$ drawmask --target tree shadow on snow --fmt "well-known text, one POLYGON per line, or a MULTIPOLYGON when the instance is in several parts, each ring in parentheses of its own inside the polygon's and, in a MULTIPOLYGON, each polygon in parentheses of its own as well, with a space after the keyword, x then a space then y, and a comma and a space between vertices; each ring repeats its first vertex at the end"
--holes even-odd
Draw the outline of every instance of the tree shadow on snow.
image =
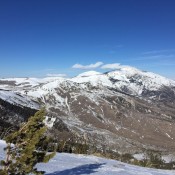
POLYGON ((59 171, 51 173, 45 174, 48 175, 76 175, 91 174, 97 172, 97 169, 101 167, 101 166, 105 164, 106 163, 101 163, 103 164, 88 164, 79 166, 74 168, 61 171, 59 171))

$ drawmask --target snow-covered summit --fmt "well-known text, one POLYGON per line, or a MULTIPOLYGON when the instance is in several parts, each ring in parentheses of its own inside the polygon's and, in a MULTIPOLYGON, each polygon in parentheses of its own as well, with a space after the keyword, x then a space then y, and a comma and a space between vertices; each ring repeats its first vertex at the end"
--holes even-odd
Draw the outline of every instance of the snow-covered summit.
POLYGON ((166 86, 169 87, 175 87, 175 81, 169 79, 154 73, 150 72, 142 71, 136 68, 129 66, 118 66, 118 68, 114 71, 103 73, 98 72, 94 71, 89 71, 82 73, 75 77, 71 78, 56 77, 38 78, 16 78, 0 79, 0 89, 11 90, 22 94, 26 94, 26 90, 29 96, 33 99, 42 97, 46 95, 52 94, 56 92, 55 89, 62 87, 63 88, 71 87, 75 86, 77 89, 81 85, 80 89, 87 86, 87 84, 91 84, 92 86, 96 86, 101 88, 105 87, 115 89, 132 95, 141 96, 146 93, 153 91, 157 91, 166 86))
POLYGON ((166 79, 166 82, 174 82, 175 84, 175 81, 171 80, 160 75, 156 74, 152 72, 143 71, 133 67, 129 66, 119 66, 119 68, 113 71, 107 73, 108 76, 111 77, 115 78, 119 78, 123 76, 128 77, 128 78, 133 76, 137 75, 141 77, 153 78, 155 82, 156 79, 160 79, 165 81, 162 81, 162 84, 163 82, 164 84, 166 79))
POLYGON ((153 79, 153 81, 157 81, 159 78, 159 82, 160 80, 162 84, 165 84, 170 85, 170 83, 175 84, 175 81, 169 79, 155 73, 151 72, 143 71, 133 67, 129 66, 120 66, 117 70, 109 72, 106 74, 110 77, 120 79, 123 77, 126 77, 127 79, 131 77, 136 76, 136 75, 142 77, 140 78, 145 77, 145 79, 142 80, 146 80, 146 78, 151 79, 153 79))
POLYGON ((103 74, 102 73, 95 71, 86 71, 88 72, 84 72, 80 74, 77 76, 75 77, 85 77, 97 75, 103 74))
POLYGON ((149 91, 156 91, 163 87, 168 86, 168 87, 172 86, 175 87, 175 81, 169 79, 154 73, 150 72, 143 71, 133 67, 127 66, 118 66, 118 68, 114 71, 109 72, 105 73, 101 73, 92 71, 83 73, 78 76, 71 79, 71 81, 79 83, 89 83, 94 86, 100 85, 105 86, 112 88, 119 89, 120 91, 124 91, 133 95, 140 95, 142 94, 144 90, 149 91))
POLYGON ((81 83, 81 84, 85 83, 89 83, 93 86, 100 86, 98 85, 107 86, 112 86, 112 84, 108 77, 104 74, 96 72, 88 72, 84 74, 85 73, 83 73, 78 76, 71 79, 71 81, 75 82, 76 83, 81 83))
MULTIPOLYGON (((116 70, 120 71, 118 70, 123 71, 127 71, 133 73, 140 72, 140 70, 136 68, 131 66, 119 65, 116 69, 116 70)), ((112 70, 111 72, 113 72, 112 70)))
MULTIPOLYGON (((119 145, 127 145, 126 147, 134 150, 143 147, 139 144, 135 147, 123 139, 119 140, 120 133, 122 133, 122 137, 135 140, 137 138, 138 143, 144 141, 144 146, 150 149, 147 145, 153 144, 153 146, 158 145, 164 148, 165 146, 169 149, 174 146, 175 131, 173 130, 174 126, 173 122, 168 124, 166 122, 175 119, 175 81, 166 78, 150 72, 146 72, 130 67, 122 67, 119 69, 106 73, 100 73, 92 72, 72 78, 58 78, 30 79, 18 80, 0 79, 0 98, 8 102, 16 105, 25 106, 36 108, 34 102, 41 106, 45 106, 48 111, 48 116, 61 119, 65 124, 65 125, 73 131, 77 131, 80 135, 85 132, 89 134, 90 142, 94 143, 94 137, 99 139, 97 142, 98 146, 102 145, 105 139, 111 148, 125 149, 123 146, 119 147, 119 145), (31 84, 35 79, 36 85, 31 84), (150 137, 150 132, 154 133, 150 137), (131 126, 127 124, 131 122, 131 126), (108 137, 103 138, 103 135, 108 137), (166 142, 159 142, 163 140, 166 142)), ((53 126, 53 129, 59 121, 59 120, 56 120, 53 126)))
POLYGON ((150 91, 154 91, 164 86, 175 86, 175 81, 169 79, 154 73, 150 72, 142 71, 138 69, 128 66, 121 66, 119 69, 111 72, 108 72, 107 75, 109 78, 116 82, 115 85, 117 87, 121 89, 122 87, 126 87, 132 91, 139 92, 139 94, 145 89, 150 91))

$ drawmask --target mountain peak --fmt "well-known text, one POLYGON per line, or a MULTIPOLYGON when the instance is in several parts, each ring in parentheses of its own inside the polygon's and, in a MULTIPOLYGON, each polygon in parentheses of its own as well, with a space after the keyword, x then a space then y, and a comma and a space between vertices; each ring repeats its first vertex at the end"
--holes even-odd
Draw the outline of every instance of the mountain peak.
MULTIPOLYGON (((8 115, 0 115, 0 120, 14 124, 19 119, 21 123, 24 120, 20 112, 16 111, 16 106, 21 106, 20 110, 23 106, 36 109, 45 106, 47 110, 48 124, 53 118, 54 122, 52 127, 54 136, 60 138, 57 134, 57 129, 61 126, 61 131, 68 131, 87 138, 87 142, 91 143, 99 148, 103 148, 105 142, 109 149, 116 149, 123 153, 129 150, 136 151, 146 149, 172 150, 174 147, 175 129, 175 82, 159 75, 149 72, 142 71, 129 66, 120 66, 116 70, 104 74, 94 71, 85 72, 74 78, 62 78, 26 79, 0 79, 0 113, 8 115)), ((4 127, 1 121, 0 126, 4 127)))
POLYGON ((114 74, 118 72, 120 72, 121 74, 121 72, 125 74, 137 74, 143 72, 145 72, 134 67, 129 66, 125 66, 119 65, 121 66, 117 66, 119 67, 115 70, 108 72, 110 74, 114 74))
POLYGON ((77 76, 78 77, 85 77, 97 75, 103 74, 102 73, 95 71, 91 70, 93 71, 87 71, 82 73, 77 76))

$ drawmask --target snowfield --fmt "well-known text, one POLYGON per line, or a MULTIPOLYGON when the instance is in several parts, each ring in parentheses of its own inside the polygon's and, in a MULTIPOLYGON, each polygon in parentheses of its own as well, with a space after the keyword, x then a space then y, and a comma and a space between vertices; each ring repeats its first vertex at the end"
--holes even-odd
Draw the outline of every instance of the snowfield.
MULTIPOLYGON (((130 165, 114 160, 96 157, 96 156, 72 154, 62 153, 57 153, 55 157, 45 164, 38 164, 38 169, 46 172, 45 175, 90 175, 88 174, 97 175, 174 175, 175 171, 173 170, 160 170, 148 168, 138 167, 139 166, 130 165)), ((1 161, 4 157, 4 153, 3 149, 6 145, 5 142, 0 140, 0 159, 1 161)))
POLYGON ((103 158, 100 158, 95 156, 77 155, 76 154, 58 153, 57 155, 46 164, 42 164, 38 165, 38 168, 43 170, 46 171, 46 175, 86 175, 90 174, 95 175, 174 175, 175 171, 165 170, 158 170, 149 168, 145 168, 132 165, 130 165, 114 160, 107 159, 103 158))
POLYGON ((1 99, 5 101, 7 101, 12 104, 16 104, 22 106, 24 106, 35 109, 39 109, 39 105, 26 96, 23 96, 17 93, 10 91, 0 90, 0 99, 1 99))

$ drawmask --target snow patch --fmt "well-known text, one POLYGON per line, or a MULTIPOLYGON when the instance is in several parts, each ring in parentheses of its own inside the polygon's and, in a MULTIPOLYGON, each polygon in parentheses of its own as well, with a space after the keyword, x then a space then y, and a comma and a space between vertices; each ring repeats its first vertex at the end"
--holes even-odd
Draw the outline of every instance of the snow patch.
POLYGON ((56 117, 52 117, 46 116, 44 121, 45 125, 49 128, 52 128, 54 124, 55 120, 56 122, 56 117))

